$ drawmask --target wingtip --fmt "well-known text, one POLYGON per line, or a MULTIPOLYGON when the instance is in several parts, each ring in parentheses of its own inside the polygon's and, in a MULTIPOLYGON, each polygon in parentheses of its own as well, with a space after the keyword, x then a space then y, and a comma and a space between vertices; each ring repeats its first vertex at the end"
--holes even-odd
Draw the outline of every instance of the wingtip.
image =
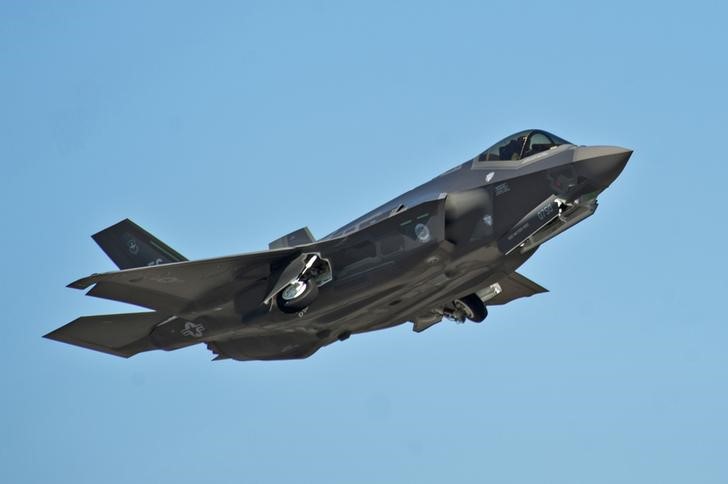
POLYGON ((93 278, 99 274, 93 274, 90 276, 88 276, 69 283, 66 287, 75 289, 84 290, 91 286, 94 282, 93 278))
POLYGON ((49 332, 41 337, 51 340, 56 341, 64 342, 64 341, 61 337, 61 331, 60 331, 63 327, 64 326, 61 327, 49 332))

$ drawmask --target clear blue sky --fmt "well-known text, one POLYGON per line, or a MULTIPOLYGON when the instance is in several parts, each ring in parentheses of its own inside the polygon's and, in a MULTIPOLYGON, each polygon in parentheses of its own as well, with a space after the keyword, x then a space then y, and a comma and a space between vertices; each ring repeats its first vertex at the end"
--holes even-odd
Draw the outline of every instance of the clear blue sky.
POLYGON ((0 481, 4 483, 254 482, 728 483, 728 345, 726 235, 728 68, 725 2, 362 2, 345 6, 338 2, 37 2, 12 0, 0 3, 0 283, 3 307, 0 389, 0 481), (339 342, 300 362, 209 362, 210 354, 201 346, 170 353, 152 352, 126 360, 42 339, 41 335, 81 315, 131 311, 133 307, 86 297, 64 285, 80 276, 115 268, 88 236, 128 216, 192 259, 263 249, 268 241, 306 224, 320 237, 394 196, 462 162, 507 134, 529 127, 542 127, 579 144, 617 144, 636 150, 621 178, 604 194, 596 216, 549 243, 520 270, 552 292, 494 309, 485 325, 442 324, 416 335, 408 325, 339 342))

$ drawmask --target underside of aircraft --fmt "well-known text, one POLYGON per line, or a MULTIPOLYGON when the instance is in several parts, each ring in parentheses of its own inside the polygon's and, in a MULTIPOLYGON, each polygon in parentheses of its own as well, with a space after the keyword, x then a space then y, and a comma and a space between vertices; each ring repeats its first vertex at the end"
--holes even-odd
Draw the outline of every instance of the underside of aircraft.
POLYGON ((577 146, 543 130, 527 130, 505 138, 475 157, 383 205, 318 241, 305 226, 270 243, 267 251, 191 261, 128 219, 103 230, 92 237, 121 270, 87 276, 68 285, 73 288, 87 290, 87 295, 133 304, 152 311, 82 317, 48 334, 48 338, 123 357, 151 350, 173 350, 204 342, 217 359, 262 360, 305 358, 327 345, 356 334, 412 322, 414 331, 421 332, 443 320, 482 322, 487 316, 487 308, 547 291, 516 271, 543 243, 592 215, 597 207, 597 196, 617 178, 630 158, 631 150, 609 146, 577 146))

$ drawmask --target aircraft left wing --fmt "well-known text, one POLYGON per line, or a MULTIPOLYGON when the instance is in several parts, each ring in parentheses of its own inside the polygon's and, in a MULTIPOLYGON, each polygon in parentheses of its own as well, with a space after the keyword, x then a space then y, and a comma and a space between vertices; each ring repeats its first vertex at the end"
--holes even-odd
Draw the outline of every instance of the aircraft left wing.
MULTIPOLYGON (((440 197, 392 214, 385 214, 360 226, 345 235, 307 244, 239 255, 196 261, 173 262, 88 276, 71 283, 69 287, 88 290, 88 295, 129 303, 155 310, 154 312, 82 317, 46 335, 49 338, 124 357, 165 345, 158 340, 152 341, 150 335, 155 328, 168 327, 175 331, 178 323, 190 324, 183 315, 204 313, 232 303, 237 314, 245 314, 260 307, 267 295, 289 281, 312 254, 331 261, 335 278, 338 270, 344 271, 377 253, 376 244, 387 244, 388 253, 433 250, 444 240, 444 198, 440 197)), ((209 341, 210 347, 220 358, 253 359, 259 360, 305 358, 335 339, 332 335, 324 335, 309 328, 287 328, 282 332, 256 332, 227 341, 209 341)))
POLYGON ((317 252, 336 261, 351 252, 351 247, 368 240, 376 240, 386 234, 396 237, 398 250, 407 251, 438 243, 444 236, 444 198, 426 202, 380 220, 375 220, 351 234, 310 244, 211 259, 171 263, 92 275, 73 282, 67 287, 86 289, 93 285, 87 294, 93 296, 124 302, 172 314, 180 314, 186 310, 203 309, 229 301, 239 294, 249 292, 252 297, 245 299, 245 305, 257 305, 263 302, 266 293, 272 289, 289 264, 304 252, 317 252))
POLYGON ((203 306, 207 303, 212 304, 216 301, 229 300, 238 292, 254 285, 266 285, 272 269, 278 263, 294 256, 300 249, 288 248, 210 259, 166 264, 91 275, 73 282, 68 287, 83 289, 94 286, 87 294, 93 296, 124 302, 172 314, 176 314, 194 305, 203 306))

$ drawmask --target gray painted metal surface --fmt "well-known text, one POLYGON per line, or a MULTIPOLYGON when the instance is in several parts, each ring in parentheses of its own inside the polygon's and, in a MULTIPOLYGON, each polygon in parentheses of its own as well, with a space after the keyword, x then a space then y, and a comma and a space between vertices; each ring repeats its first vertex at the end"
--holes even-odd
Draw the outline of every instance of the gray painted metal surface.
POLYGON ((122 271, 90 275, 68 285, 75 289, 90 289, 86 294, 147 307, 150 312, 82 317, 46 335, 48 338, 124 357, 155 349, 172 350, 204 342, 218 359, 255 360, 306 358, 322 347, 358 333, 387 328, 410 321, 415 331, 423 331, 445 318, 464 321, 461 298, 470 304, 498 305, 547 291, 515 271, 541 244, 595 213, 597 196, 618 177, 633 152, 620 147, 578 147, 542 130, 527 130, 504 139, 475 158, 394 199, 316 242, 307 227, 273 241, 267 251, 188 262, 182 255, 127 219, 92 236, 122 271), (280 296, 290 284, 297 284, 284 301, 280 296))

